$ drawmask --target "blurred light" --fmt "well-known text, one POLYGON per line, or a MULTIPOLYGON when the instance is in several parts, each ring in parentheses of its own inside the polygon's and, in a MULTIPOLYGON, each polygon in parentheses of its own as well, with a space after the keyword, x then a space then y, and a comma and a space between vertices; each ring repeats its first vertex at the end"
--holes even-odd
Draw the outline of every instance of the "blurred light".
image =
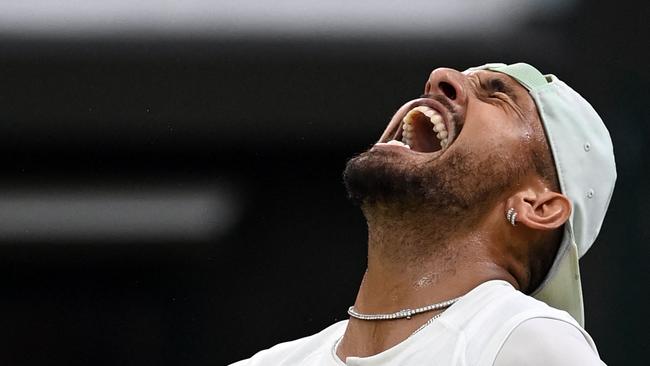
POLYGON ((2 190, 0 201, 0 243, 28 242, 39 241, 43 242, 62 241, 88 242, 177 241, 188 242, 209 240, 224 233, 236 223, 240 212, 240 206, 232 193, 224 189, 192 189, 186 190, 162 189, 146 192, 137 191, 131 192, 118 189, 114 191, 98 191, 87 193, 77 193, 65 191, 40 191, 36 192, 2 190))
POLYGON ((21 0, 0 3, 0 35, 86 38, 100 36, 206 35, 225 38, 247 36, 273 37, 278 35, 292 37, 317 36, 348 37, 361 36, 440 36, 449 38, 480 33, 500 33, 515 29, 524 22, 534 17, 560 14, 574 5, 576 0, 415 0, 407 2, 384 0, 374 1, 322 0, 279 0, 273 1, 257 0, 221 1, 198 0, 176 1, 143 0, 139 1, 113 0, 96 1, 52 0, 21 0))

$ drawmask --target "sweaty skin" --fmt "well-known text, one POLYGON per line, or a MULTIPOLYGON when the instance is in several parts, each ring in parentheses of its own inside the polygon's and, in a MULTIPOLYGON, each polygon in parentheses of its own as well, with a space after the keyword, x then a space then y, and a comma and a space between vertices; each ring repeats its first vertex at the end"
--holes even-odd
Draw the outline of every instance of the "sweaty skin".
MULTIPOLYGON (((571 208, 568 199, 558 192, 558 188, 530 167, 536 152, 547 145, 535 104, 525 88, 507 75, 489 71, 479 71, 465 74, 454 70, 441 68, 433 71, 427 81, 423 97, 439 102, 445 108, 441 112, 456 128, 457 135, 444 151, 418 152, 399 145, 378 144, 349 162, 344 176, 350 196, 360 204, 368 225, 368 265, 354 305, 361 313, 388 313, 407 308, 411 309, 461 296, 485 281, 500 279, 525 292, 537 285, 548 269, 557 249, 557 232, 568 218, 571 208), (513 227, 503 217, 510 206, 518 210, 517 226, 513 227)), ((387 321, 363 321, 351 318, 336 353, 342 361, 351 356, 365 357, 377 354, 401 342, 436 313, 429 312, 406 319, 387 321)), ((394 137, 403 115, 410 108, 406 104, 394 117, 380 141, 386 143, 394 137)))

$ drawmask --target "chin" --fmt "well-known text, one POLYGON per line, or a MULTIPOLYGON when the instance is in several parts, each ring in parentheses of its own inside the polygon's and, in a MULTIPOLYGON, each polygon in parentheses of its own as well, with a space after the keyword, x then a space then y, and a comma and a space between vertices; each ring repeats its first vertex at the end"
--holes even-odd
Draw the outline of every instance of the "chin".
POLYGON ((427 196, 423 172, 417 169, 417 165, 397 149, 385 148, 378 149, 374 148, 349 160, 343 174, 344 181, 350 200, 354 203, 359 205, 363 203, 367 204, 380 203, 391 205, 406 205, 421 204, 423 197, 427 196))
POLYGON ((443 156, 433 159, 420 159, 420 154, 411 154, 401 148, 382 148, 372 149, 348 161, 343 176, 349 197, 353 203, 370 207, 379 204, 397 209, 405 209, 427 211, 446 218, 480 215, 513 182, 511 174, 503 163, 502 157, 497 154, 490 154, 486 156, 477 156, 471 153, 451 149, 443 156))

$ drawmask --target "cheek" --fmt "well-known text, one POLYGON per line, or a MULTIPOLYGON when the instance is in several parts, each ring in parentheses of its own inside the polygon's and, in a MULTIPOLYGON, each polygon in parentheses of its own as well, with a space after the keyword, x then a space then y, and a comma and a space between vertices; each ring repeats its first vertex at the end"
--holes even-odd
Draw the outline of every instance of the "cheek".
POLYGON ((468 120, 467 124, 461 133, 458 141, 463 148, 470 150, 481 155, 499 153, 503 153, 509 155, 513 153, 519 153, 524 150, 526 145, 530 144, 531 140, 531 132, 523 128, 521 121, 517 120, 503 112, 497 113, 493 110, 485 110, 481 117, 468 120))

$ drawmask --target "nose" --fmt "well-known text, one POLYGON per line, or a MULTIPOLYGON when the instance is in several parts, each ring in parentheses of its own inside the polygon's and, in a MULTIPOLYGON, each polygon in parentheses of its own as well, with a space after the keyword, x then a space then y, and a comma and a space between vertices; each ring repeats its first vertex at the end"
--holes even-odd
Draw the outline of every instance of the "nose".
POLYGON ((425 94, 430 95, 440 95, 445 97, 453 104, 457 106, 464 106, 467 100, 466 84, 465 75, 456 70, 448 68, 437 68, 431 72, 431 73, 425 87, 425 94))

